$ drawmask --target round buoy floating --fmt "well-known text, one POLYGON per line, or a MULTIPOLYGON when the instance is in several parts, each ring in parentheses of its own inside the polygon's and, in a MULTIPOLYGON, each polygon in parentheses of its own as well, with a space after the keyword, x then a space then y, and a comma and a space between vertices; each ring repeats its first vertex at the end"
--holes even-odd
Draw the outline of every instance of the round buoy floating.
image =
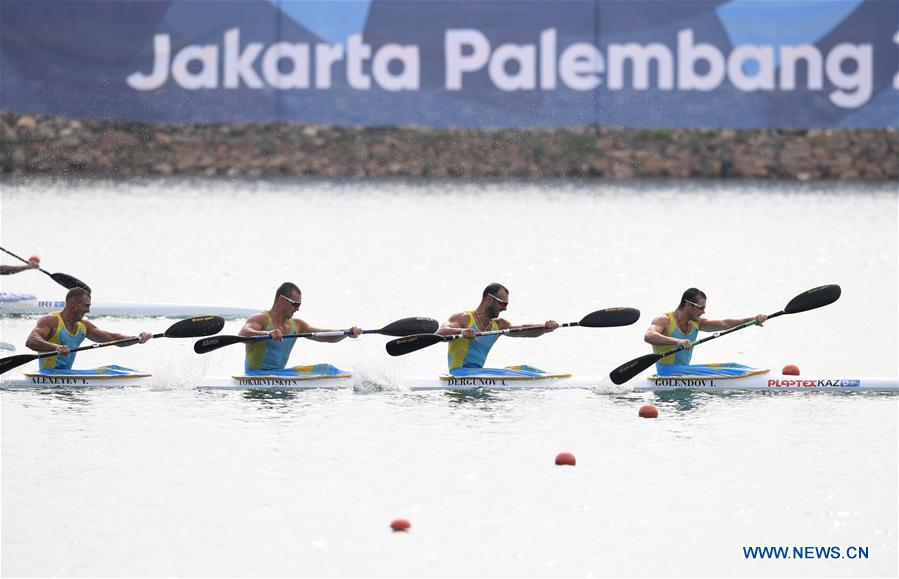
POLYGON ((557 455, 555 459, 555 465, 572 466, 576 466, 576 460, 574 455, 568 452, 562 452, 557 455))
POLYGON ((390 525, 391 529, 395 532, 404 532, 408 530, 411 526, 410 522, 405 519, 397 519, 392 521, 390 525))
POLYGON ((658 418, 658 409, 654 405, 648 404, 643 406, 639 410, 639 416, 643 418, 658 418))
POLYGON ((785 366, 782 370, 782 375, 791 375, 796 376, 800 375, 800 371, 797 365, 790 364, 785 366))

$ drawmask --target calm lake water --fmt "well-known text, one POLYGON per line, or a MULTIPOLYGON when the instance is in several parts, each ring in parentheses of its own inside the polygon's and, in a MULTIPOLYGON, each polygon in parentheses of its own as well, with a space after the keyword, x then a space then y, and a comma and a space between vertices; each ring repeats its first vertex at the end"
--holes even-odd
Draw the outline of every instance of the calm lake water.
MULTIPOLYGON (((193 385, 204 374, 229 374, 242 368, 242 348, 234 346, 198 357, 190 340, 161 339, 127 349, 108 348, 79 354, 80 368, 113 363, 149 371, 157 378, 153 388, 1 392, 2 576, 746 576, 883 576, 897 573, 897 396, 816 394, 656 395, 617 390, 491 393, 478 396, 406 392, 395 386, 399 376, 437 374, 445 369, 446 347, 437 346, 397 359, 384 353, 385 337, 374 335, 335 344, 297 343, 291 363, 330 362, 382 387, 381 391, 298 392, 284 395, 194 390, 193 385), (840 547, 841 559, 746 559, 743 547, 840 547), (659 420, 638 419, 636 410, 647 402, 660 407, 659 420), (577 455, 577 467, 556 467, 552 459, 563 450, 577 455), (392 533, 387 525, 397 517, 411 520, 410 533, 392 533), (846 559, 850 546, 867 548, 867 559, 846 559)), ((696 285, 709 295, 707 316, 724 318, 776 312, 801 291, 830 282, 842 285, 842 299, 826 308, 781 318, 696 347, 695 362, 736 361, 777 371, 792 362, 808 375, 895 376, 897 372, 897 194, 895 185, 739 183, 408 182, 62 181, 2 181, 2 246, 22 255, 39 254, 47 271, 73 274, 93 286, 93 300, 270 306, 276 285, 291 279, 304 290, 300 316, 321 327, 378 326, 416 314, 440 319, 477 305, 484 285, 497 280, 511 289, 507 318, 513 322, 576 321, 594 309, 633 306, 644 314, 634 326, 609 329, 568 328, 537 339, 501 338, 489 356, 491 366, 526 363, 550 370, 597 376, 648 350, 641 337, 651 318, 675 307, 684 288, 696 285)), ((65 291, 37 271, 2 277, 2 290, 60 299, 65 291)), ((99 318, 98 326, 121 332, 163 331, 175 320, 99 318)), ((1 338, 21 351, 34 319, 3 318, 1 338)), ((234 319, 223 332, 236 334, 242 322, 234 319)))

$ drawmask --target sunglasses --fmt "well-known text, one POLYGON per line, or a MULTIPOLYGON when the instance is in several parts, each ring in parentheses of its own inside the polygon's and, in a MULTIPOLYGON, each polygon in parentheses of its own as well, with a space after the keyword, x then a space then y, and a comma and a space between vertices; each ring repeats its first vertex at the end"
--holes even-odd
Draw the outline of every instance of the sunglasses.
POLYGON ((688 300, 684 300, 685 302, 686 303, 691 305, 697 308, 701 311, 705 312, 705 306, 703 306, 688 300))
POLYGON ((494 300, 505 306, 507 306, 509 302, 507 301, 509 300, 503 300, 497 297, 492 294, 488 293, 487 295, 493 299, 494 300))
POLYGON ((301 299, 297 301, 291 299, 287 297, 282 294, 282 295, 279 296, 281 297, 289 302, 293 305, 299 308, 302 302, 302 300, 301 299))

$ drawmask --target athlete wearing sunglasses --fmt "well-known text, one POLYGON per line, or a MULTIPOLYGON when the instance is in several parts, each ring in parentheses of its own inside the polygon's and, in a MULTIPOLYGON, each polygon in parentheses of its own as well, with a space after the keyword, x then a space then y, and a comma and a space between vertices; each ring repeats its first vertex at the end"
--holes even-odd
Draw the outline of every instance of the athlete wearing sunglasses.
POLYGON ((697 288, 689 288, 683 294, 679 305, 674 311, 663 314, 654 319, 644 335, 644 340, 653 346, 654 353, 660 354, 679 346, 685 349, 658 361, 657 365, 689 365, 692 357, 692 344, 696 341, 699 331, 710 332, 726 330, 754 319, 761 325, 768 317, 763 314, 745 318, 712 320, 703 317, 706 311, 707 295, 697 288))
POLYGON ((499 335, 475 336, 479 332, 533 326, 543 326, 533 330, 508 334, 513 337, 537 337, 556 329, 559 325, 555 320, 549 320, 542 324, 526 324, 514 325, 499 316, 509 306, 509 290, 500 283, 492 283, 483 290, 481 302, 476 309, 454 314, 436 332, 441 335, 460 335, 467 339, 449 341, 448 362, 450 371, 463 368, 483 368, 488 354, 499 335))
MULTIPOLYGON (((294 316, 302 304, 302 295, 298 285, 286 281, 277 288, 271 309, 254 315, 248 319, 239 333, 240 336, 270 336, 271 340, 246 342, 245 371, 272 371, 285 369, 287 362, 296 339, 283 339, 285 335, 301 333, 334 331, 315 327, 303 320, 294 316)), ((348 336, 315 337, 307 338, 321 342, 339 342, 348 336)), ((362 329, 353 325, 349 337, 355 338, 362 334, 362 329)))

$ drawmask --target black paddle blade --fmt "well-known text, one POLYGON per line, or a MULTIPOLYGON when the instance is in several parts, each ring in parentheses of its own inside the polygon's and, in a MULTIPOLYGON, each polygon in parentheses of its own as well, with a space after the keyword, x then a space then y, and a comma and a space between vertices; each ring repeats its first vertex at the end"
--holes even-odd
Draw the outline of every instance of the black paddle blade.
POLYGON ((37 359, 38 355, 28 354, 21 354, 0 359, 0 374, 2 374, 17 367, 37 359))
POLYGON ((623 384, 651 366, 664 356, 656 354, 648 354, 632 360, 614 369, 610 374, 610 378, 614 384, 619 385, 623 384))
POLYGON ((171 338, 186 338, 208 336, 219 332, 224 326, 225 320, 219 316, 199 316, 193 318, 182 320, 172 325, 165 331, 164 336, 171 338))
POLYGON ((841 296, 841 289, 839 285, 833 284, 829 284, 811 289, 793 298, 783 310, 785 314, 790 314, 802 312, 828 305, 836 301, 841 296))
POLYGON ((421 334, 398 338, 387 343, 386 348, 387 352, 392 356, 399 356, 419 350, 443 341, 445 337, 432 333, 421 334))
POLYGON ((49 274, 52 279, 68 289, 72 289, 76 287, 80 287, 90 292, 92 292, 90 286, 74 277, 64 273, 52 273, 54 274, 49 274))
POLYGON ((403 337, 415 334, 433 334, 439 327, 439 322, 431 318, 423 317, 411 317, 395 321, 380 329, 377 333, 390 336, 403 337))
POLYGON ((221 335, 202 339, 195 342, 194 347, 195 354, 204 354, 222 347, 242 342, 250 341, 250 338, 240 336, 226 335, 221 335))
POLYGON ((626 307, 604 309, 590 313, 581 320, 578 325, 586 327, 614 327, 631 325, 639 319, 641 313, 637 309, 626 307))

